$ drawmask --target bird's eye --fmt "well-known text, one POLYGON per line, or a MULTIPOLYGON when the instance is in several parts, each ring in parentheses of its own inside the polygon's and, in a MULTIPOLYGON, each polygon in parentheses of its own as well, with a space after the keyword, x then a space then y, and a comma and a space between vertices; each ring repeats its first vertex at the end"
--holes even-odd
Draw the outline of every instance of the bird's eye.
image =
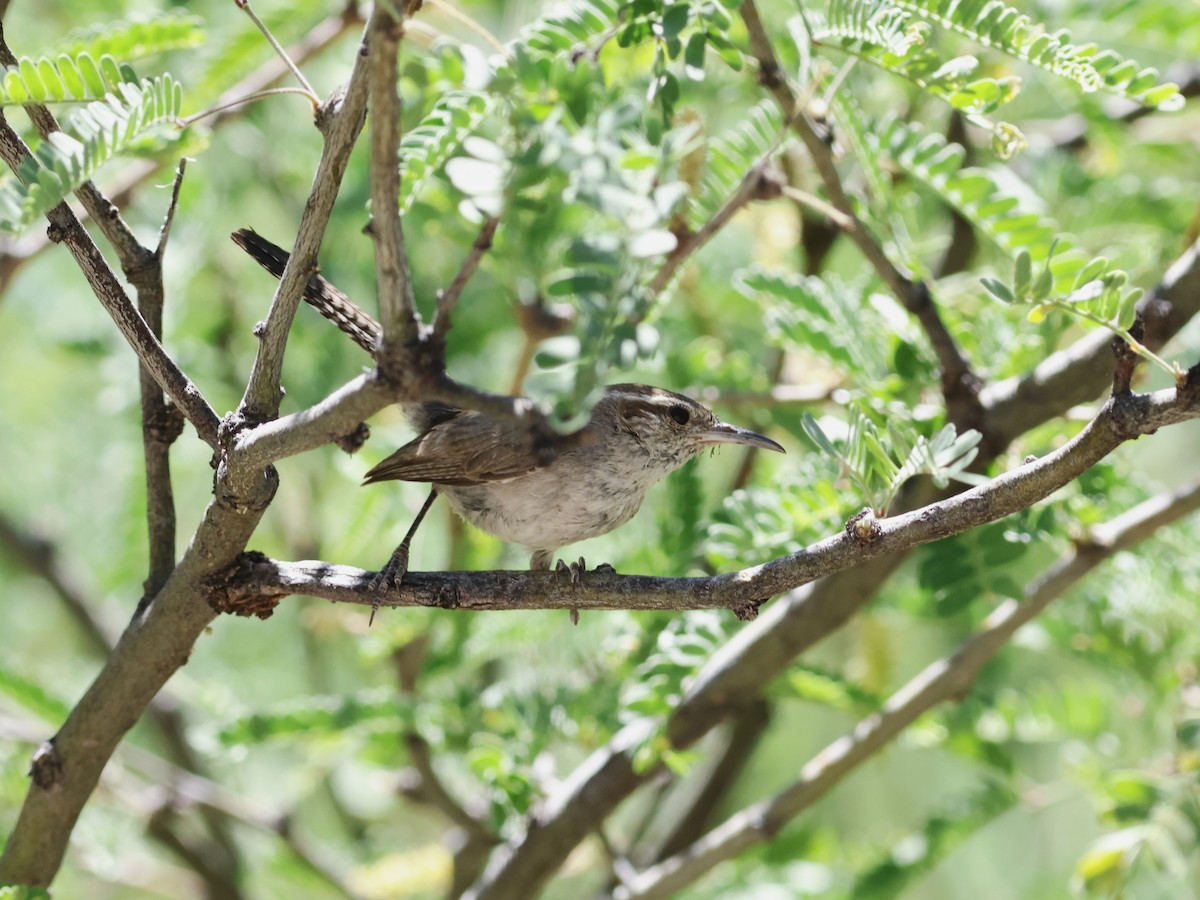
POLYGON ((679 425, 687 425, 690 419, 690 412, 685 406, 678 404, 671 406, 668 412, 669 416, 679 425))

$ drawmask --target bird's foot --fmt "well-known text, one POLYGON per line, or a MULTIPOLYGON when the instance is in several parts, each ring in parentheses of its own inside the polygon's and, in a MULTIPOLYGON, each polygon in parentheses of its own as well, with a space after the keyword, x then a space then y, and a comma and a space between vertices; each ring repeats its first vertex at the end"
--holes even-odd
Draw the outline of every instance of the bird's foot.
MULTIPOLYGON (((583 576, 587 572, 586 560, 581 556, 577 562, 567 563, 561 559, 557 560, 555 570, 557 575, 569 574, 573 587, 577 588, 582 584, 583 576)), ((602 563, 593 570, 594 573, 609 574, 615 574, 615 570, 609 563, 602 563)), ((579 610, 573 606, 570 610, 570 617, 573 625, 577 625, 579 620, 579 610)))
POLYGON ((385 566, 374 575, 368 584, 367 590, 373 596, 373 600, 368 624, 369 628, 380 605, 379 595, 386 591, 400 588, 408 567, 408 548, 402 545, 395 550, 385 566))

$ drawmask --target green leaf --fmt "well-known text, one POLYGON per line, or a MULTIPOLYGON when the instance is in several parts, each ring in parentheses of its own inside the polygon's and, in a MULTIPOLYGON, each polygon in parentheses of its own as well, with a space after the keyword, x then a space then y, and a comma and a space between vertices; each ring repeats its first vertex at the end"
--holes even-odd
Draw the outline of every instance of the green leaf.
POLYGON ((137 85, 139 80, 128 66, 121 66, 109 55, 102 56, 98 64, 89 53, 80 53, 73 56, 62 55, 53 60, 45 57, 36 59, 21 58, 16 66, 4 67, 0 83, 0 106, 85 100, 103 100, 124 84, 137 85))
POLYGON ((90 178, 99 167, 160 126, 175 124, 183 101, 180 86, 167 74, 150 81, 144 81, 138 86, 121 82, 107 100, 91 103, 72 115, 64 122, 63 131, 52 133, 22 165, 16 177, 9 177, 0 182, 0 228, 17 233, 64 200, 73 191, 90 178))
POLYGON ((684 55, 685 65, 685 73, 689 79, 697 82, 705 80, 704 65, 707 42, 704 33, 698 31, 689 38, 684 55))

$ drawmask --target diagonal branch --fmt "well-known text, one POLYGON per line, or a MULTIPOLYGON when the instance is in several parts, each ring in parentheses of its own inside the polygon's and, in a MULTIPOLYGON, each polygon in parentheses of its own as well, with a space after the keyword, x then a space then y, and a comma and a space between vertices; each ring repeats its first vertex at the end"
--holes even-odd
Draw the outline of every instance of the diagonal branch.
MULTIPOLYGON (((52 240, 64 243, 87 279, 93 291, 139 359, 196 430, 198 435, 211 446, 216 447, 219 418, 195 385, 169 356, 152 330, 133 305, 112 269, 65 201, 47 213, 52 240)), ((30 154, 26 145, 4 117, 0 115, 0 155, 14 172, 30 154)))
POLYGON ((290 328, 310 275, 315 271, 317 254, 354 145, 365 122, 366 110, 368 60, 363 52, 357 55, 347 87, 324 103, 317 114, 317 125, 324 138, 322 153, 299 226, 295 246, 276 291, 262 332, 259 349, 239 409, 240 424, 266 421, 275 418, 279 411, 283 357, 290 328))
POLYGON ((1090 536, 1028 587, 1022 601, 1008 600, 990 615, 982 631, 965 641, 954 653, 927 666, 889 699, 882 710, 861 721, 851 733, 832 743, 811 759, 795 782, 771 798, 744 809, 680 852, 643 872, 613 894, 619 900, 645 900, 668 897, 721 862, 745 851, 748 847, 767 840, 888 743, 923 713, 943 702, 960 697, 971 687, 983 665, 997 654, 1019 629, 1107 559, 1152 536, 1156 531, 1200 509, 1200 482, 1173 494, 1152 498, 1108 523, 1092 529, 1090 536))
POLYGON ((491 248, 495 233, 499 224, 499 217, 491 216, 484 223, 472 246, 471 250, 449 286, 437 294, 437 306, 433 326, 433 341, 437 344, 442 344, 451 326, 451 320, 457 301, 476 270, 485 252, 491 248))

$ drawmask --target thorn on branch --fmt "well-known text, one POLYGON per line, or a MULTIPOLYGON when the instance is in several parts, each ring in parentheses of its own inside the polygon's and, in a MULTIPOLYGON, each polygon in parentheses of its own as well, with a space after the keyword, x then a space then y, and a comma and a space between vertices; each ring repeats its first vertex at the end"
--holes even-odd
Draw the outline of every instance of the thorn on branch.
POLYGON ((270 618, 275 608, 286 593, 282 591, 276 593, 256 594, 252 595, 238 592, 231 587, 237 582, 250 577, 254 565, 270 561, 266 555, 258 551, 247 551, 240 554, 232 565, 212 576, 205 582, 207 603, 217 614, 230 614, 242 617, 256 617, 262 620, 270 618))
POLYGON ((870 507, 866 507, 848 520, 845 526, 846 533, 856 542, 860 544, 871 544, 881 536, 882 530, 874 511, 870 507))
POLYGON ((758 618, 760 607, 771 598, 759 598, 761 599, 752 600, 740 605, 732 607, 732 610, 737 619, 741 621, 752 621, 758 618))
MULTIPOLYGON (((1122 337, 1116 335, 1112 342, 1112 351, 1116 361, 1113 382, 1112 395, 1116 396, 1130 393, 1133 374, 1139 357, 1122 337)), ((1144 340, 1145 332, 1145 325, 1143 315, 1139 312, 1128 332, 1135 341, 1140 342, 1144 340)))
POLYGON ((146 426, 155 442, 166 445, 172 444, 182 435, 185 419, 179 407, 168 398, 161 407, 157 409, 153 418, 146 426))
POLYGON ((38 788, 48 791, 58 787, 63 779, 64 769, 63 761, 56 747, 54 739, 42 743, 33 755, 29 774, 33 782, 38 788))
POLYGON ((363 446, 370 436, 370 428, 365 422, 361 422, 350 434, 343 435, 334 439, 338 447, 346 453, 351 455, 357 452, 363 446))
POLYGON ((784 195, 784 187, 787 183, 787 177, 777 166, 765 164, 758 169, 758 177, 751 194, 751 199, 757 201, 768 201, 778 199, 784 195))

